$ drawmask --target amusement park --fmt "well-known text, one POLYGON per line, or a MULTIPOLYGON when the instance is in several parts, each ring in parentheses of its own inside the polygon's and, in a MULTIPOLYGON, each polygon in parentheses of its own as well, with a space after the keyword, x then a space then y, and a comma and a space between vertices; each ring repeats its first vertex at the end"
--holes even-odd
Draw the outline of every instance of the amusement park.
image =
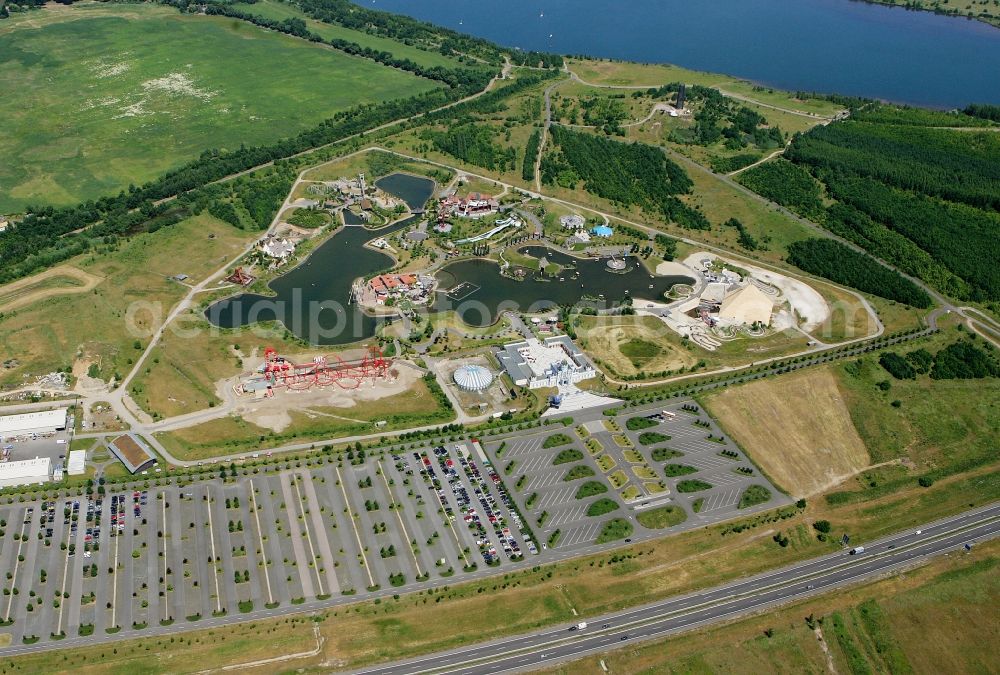
POLYGON ((259 398, 274 396, 275 389, 308 390, 316 387, 337 386, 345 390, 358 389, 364 383, 390 378, 391 359, 384 356, 379 346, 369 346, 361 358, 345 360, 337 354, 317 356, 310 362, 296 363, 281 355, 272 347, 265 348, 263 365, 252 372, 245 374, 233 388, 238 395, 251 394, 259 398))

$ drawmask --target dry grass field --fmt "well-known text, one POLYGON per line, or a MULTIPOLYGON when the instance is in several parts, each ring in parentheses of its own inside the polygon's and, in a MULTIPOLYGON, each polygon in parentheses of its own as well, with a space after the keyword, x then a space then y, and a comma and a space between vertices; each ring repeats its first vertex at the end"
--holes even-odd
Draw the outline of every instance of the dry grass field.
POLYGON ((706 397, 704 401, 707 408, 762 469, 781 487, 797 498, 820 493, 868 466, 870 461, 865 445, 855 428, 834 374, 827 369, 806 371, 758 381, 706 397))
POLYGON ((93 289, 103 278, 68 265, 61 265, 44 271, 38 274, 15 281, 0 287, 0 313, 9 312, 49 297, 82 293, 93 289))

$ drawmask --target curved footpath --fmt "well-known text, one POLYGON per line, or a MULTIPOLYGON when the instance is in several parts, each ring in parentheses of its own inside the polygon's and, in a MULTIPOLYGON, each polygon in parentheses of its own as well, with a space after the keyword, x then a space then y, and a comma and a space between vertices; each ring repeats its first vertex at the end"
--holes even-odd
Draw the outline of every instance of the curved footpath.
POLYGON ((865 544, 866 552, 855 556, 844 551, 726 585, 628 610, 593 618, 586 617, 589 627, 574 632, 566 625, 466 648, 358 671, 365 674, 396 675, 434 672, 472 674, 527 671, 624 646, 727 620, 884 575, 918 564, 935 555, 962 550, 964 545, 991 539, 1000 534, 1000 504, 996 504, 865 544))

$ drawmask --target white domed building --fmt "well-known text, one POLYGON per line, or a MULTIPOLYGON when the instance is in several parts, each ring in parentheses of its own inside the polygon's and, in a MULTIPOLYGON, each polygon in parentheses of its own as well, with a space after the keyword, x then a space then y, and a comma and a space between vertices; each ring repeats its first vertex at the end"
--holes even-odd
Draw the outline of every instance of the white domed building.
POLYGON ((469 392, 476 392, 483 391, 489 387, 492 383, 494 378, 493 374, 486 368, 480 365, 468 364, 459 367, 454 372, 453 377, 456 384, 461 390, 469 392))

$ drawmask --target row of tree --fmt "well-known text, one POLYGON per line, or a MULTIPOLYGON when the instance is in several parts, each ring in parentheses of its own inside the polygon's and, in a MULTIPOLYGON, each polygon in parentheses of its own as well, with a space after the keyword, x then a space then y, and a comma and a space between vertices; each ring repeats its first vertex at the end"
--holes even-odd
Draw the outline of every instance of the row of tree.
POLYGON ((534 129, 529 137, 526 147, 522 165, 522 179, 526 181, 533 181, 535 178, 535 163, 541 141, 541 135, 542 133, 540 129, 534 129))

